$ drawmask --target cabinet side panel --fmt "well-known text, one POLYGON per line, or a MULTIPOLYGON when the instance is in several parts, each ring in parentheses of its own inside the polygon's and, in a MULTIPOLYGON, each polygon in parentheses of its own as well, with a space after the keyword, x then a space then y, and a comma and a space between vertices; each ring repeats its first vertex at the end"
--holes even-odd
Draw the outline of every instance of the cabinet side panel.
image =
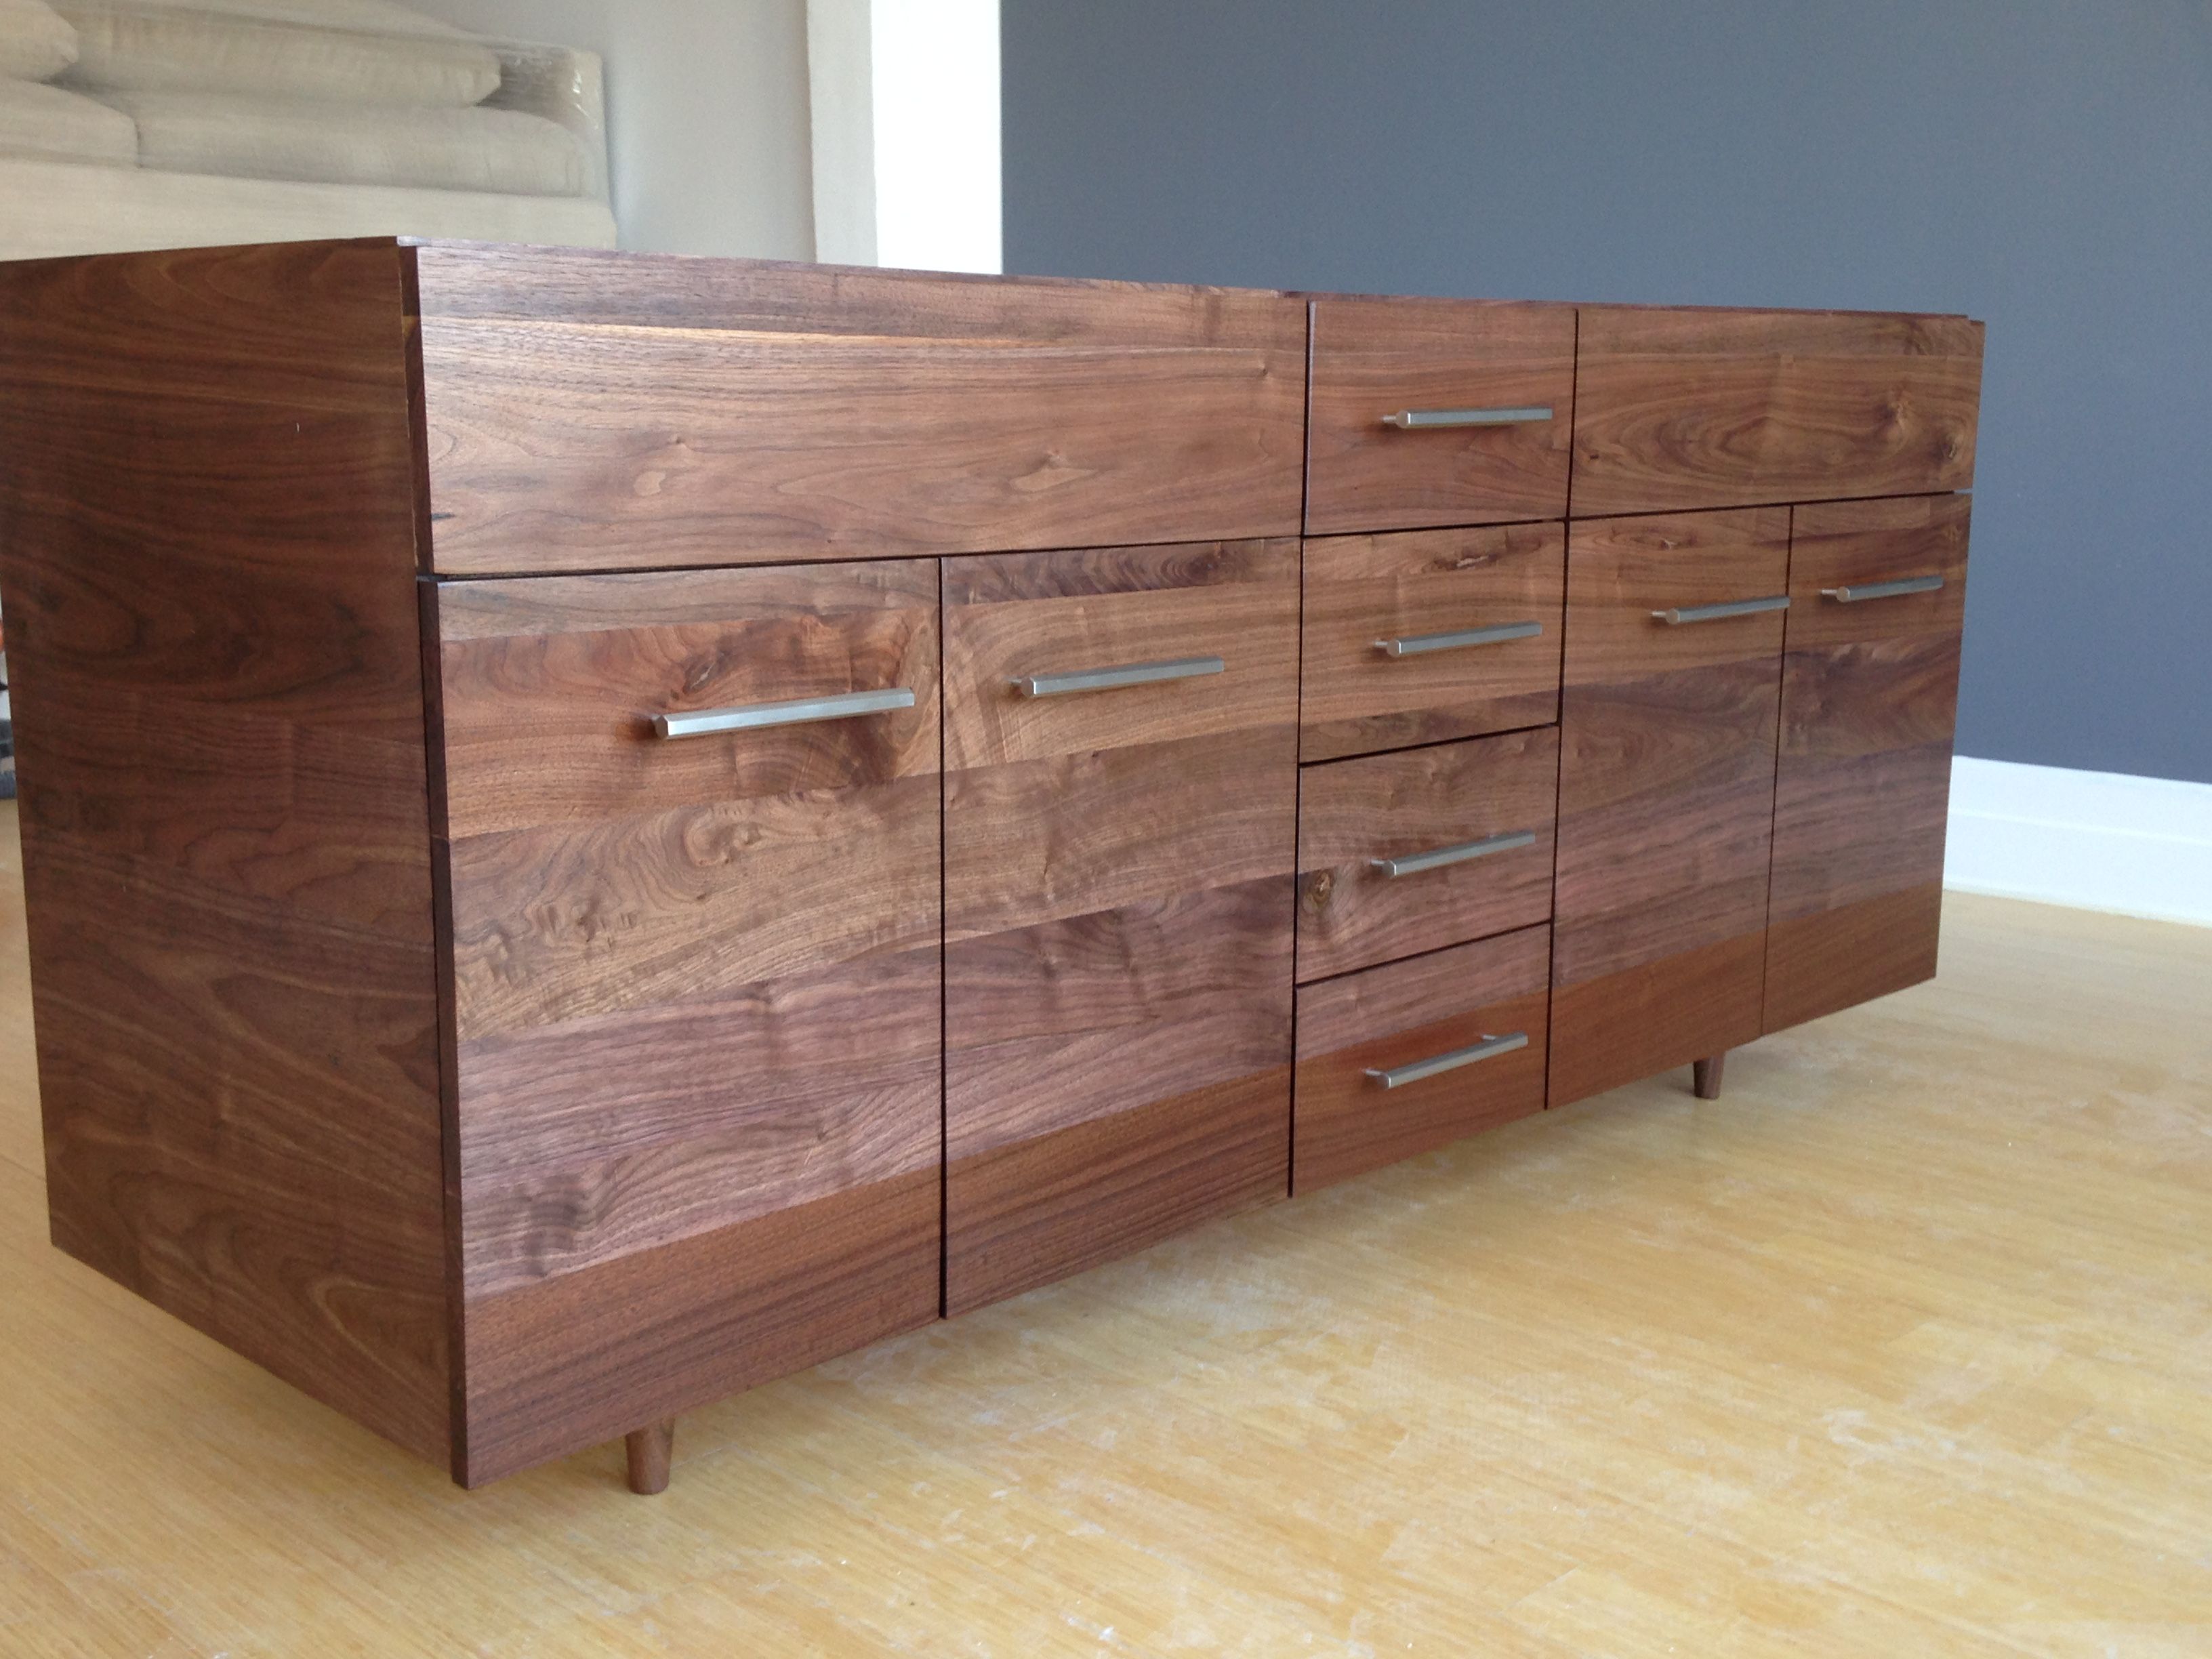
POLYGON ((0 563, 13 680, 33 988, 52 1232, 58 1246, 374 1431, 442 1463, 449 1455, 448 1365, 431 881, 399 249, 386 241, 89 258, 0 270, 0 563))

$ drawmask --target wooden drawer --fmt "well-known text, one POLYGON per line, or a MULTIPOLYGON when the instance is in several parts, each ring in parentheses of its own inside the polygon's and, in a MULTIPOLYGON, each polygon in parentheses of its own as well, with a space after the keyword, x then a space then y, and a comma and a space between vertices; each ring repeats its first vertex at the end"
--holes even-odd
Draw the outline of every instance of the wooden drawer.
POLYGON ((1562 708, 1551 1103, 1557 1105, 1750 1041, 1759 1030, 1784 611, 1773 609, 1702 618, 1701 607, 1787 598, 1789 508, 1613 520, 1571 527, 1567 639, 1562 708))
POLYGON ((1282 1195, 1286 1185, 1296 777, 1297 547, 1290 540, 1200 547, 1115 549, 946 561, 946 1304, 956 1312, 1079 1270, 1222 1211, 1282 1195), (1222 672, 1030 696, 1017 681, 1139 664, 1212 658, 1222 672))
POLYGON ((1575 408, 1573 516, 1592 516, 1962 489, 1972 486, 1984 329, 1964 317, 1700 309, 1584 307, 1581 313, 1575 408))
POLYGON ((556 251, 435 246, 416 250, 434 568, 447 574, 708 565, 1297 533, 1301 510, 1305 321, 1303 302, 1265 293, 944 276, 556 251))
POLYGON ((1576 325, 1574 307, 1559 305, 1408 299, 1326 298, 1314 301, 1305 526, 1314 535, 1561 518, 1566 514, 1576 325))
POLYGON ((1545 1103, 1549 928, 1539 926, 1298 989, 1292 1189, 1302 1193, 1539 1111, 1545 1103), (1419 1076, 1423 1061, 1460 1060, 1419 1076))
POLYGON ((440 668, 453 1004, 470 1470, 483 1479, 927 1321, 938 1310, 940 996, 938 570, 931 561, 794 568, 455 582, 431 590, 440 668), (912 693, 910 708, 672 739, 655 736, 654 716, 896 690, 912 693))
POLYGON ((1297 976, 1304 982, 1524 926, 1551 915, 1559 746, 1556 727, 1309 767, 1300 782, 1297 976))
POLYGON ((1300 758, 1312 761, 1549 723, 1557 718, 1565 570, 1564 526, 1551 524, 1318 538, 1305 544, 1300 758))
POLYGON ((1765 1007, 1765 1030, 1778 1030, 1932 977, 1936 970, 1971 498, 1946 495, 1799 507, 1793 513, 1790 592, 1782 694, 1765 1007))

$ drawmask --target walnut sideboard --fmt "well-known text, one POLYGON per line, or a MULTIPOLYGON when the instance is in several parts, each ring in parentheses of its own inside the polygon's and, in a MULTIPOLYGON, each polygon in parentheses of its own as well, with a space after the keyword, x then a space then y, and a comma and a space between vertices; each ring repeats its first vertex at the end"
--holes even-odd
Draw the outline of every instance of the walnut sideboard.
POLYGON ((1728 1049, 1933 973, 1983 331, 1964 317, 1326 297, 372 240, 68 259, 0 266, 0 573, 19 741, 24 866, 52 1231, 60 1248, 468 1484, 625 1436, 635 1486, 664 1485, 675 1413, 1055 1279, 1188 1228, 1685 1063, 1710 1097, 1728 1049))

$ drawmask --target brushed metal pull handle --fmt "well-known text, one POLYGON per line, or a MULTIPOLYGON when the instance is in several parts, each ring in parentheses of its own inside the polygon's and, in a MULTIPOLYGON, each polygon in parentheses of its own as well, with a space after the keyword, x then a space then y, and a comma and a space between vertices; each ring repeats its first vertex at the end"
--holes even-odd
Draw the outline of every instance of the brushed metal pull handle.
POLYGON ((1653 611, 1650 616, 1670 625, 1679 625, 1787 610, 1792 602, 1786 594, 1732 602, 1653 611))
POLYGON ((788 725, 846 719, 914 708, 917 695, 907 687, 883 690, 657 715, 652 719, 655 736, 667 739, 788 725))
POLYGON ((1365 1075, 1376 1080, 1385 1090, 1402 1086, 1503 1054, 1528 1047, 1528 1038, 1524 1031, 1496 1036, 1485 1036, 1478 1044, 1389 1069, 1367 1068, 1365 1075))
POLYGON ((1012 683, 1023 696, 1040 697, 1113 689, 1224 673, 1226 662, 1218 655, 1194 658, 1147 662, 1015 678, 1012 683))
POLYGON ((1823 595, 1845 604, 1941 590, 1946 584, 1942 574, 1929 574, 1875 583, 1850 585, 1820 590, 1823 595))
POLYGON ((1389 657, 1397 658, 1539 636, 1544 632, 1540 622, 1529 621, 1489 627, 1375 641, 1375 647, 1389 657))
POLYGON ((1369 858, 1369 866, 1382 872, 1387 878, 1399 878, 1533 845, 1538 837, 1533 830, 1500 834, 1474 842, 1450 846, 1398 858, 1369 858))
POLYGON ((1495 426, 1549 422, 1555 415, 1552 406, 1507 406, 1504 407, 1447 409, 1406 409, 1382 416, 1382 423, 1404 430, 1495 426))

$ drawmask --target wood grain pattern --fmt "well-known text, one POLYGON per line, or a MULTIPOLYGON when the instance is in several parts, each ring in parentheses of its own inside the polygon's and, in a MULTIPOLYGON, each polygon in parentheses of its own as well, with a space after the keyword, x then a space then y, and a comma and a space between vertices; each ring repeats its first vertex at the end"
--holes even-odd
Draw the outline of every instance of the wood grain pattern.
POLYGON ((938 574, 933 560, 770 569, 450 582, 437 586, 450 833, 455 839, 531 826, 641 816, 657 807, 824 792, 936 773, 939 756, 938 574), (653 715, 898 687, 915 692, 914 708, 866 718, 676 740, 653 738, 653 715))
POLYGON ((1578 517, 1962 489, 1972 483, 1984 327, 1960 316, 1599 307, 1580 311, 1571 514, 1578 517))
POLYGON ((1749 1040, 1735 1034, 1679 1049, 1681 1033, 1713 1027, 1729 1034, 1759 1029, 1761 940, 1766 914, 1784 612, 1769 612, 1671 627, 1652 617, 1652 610, 1775 595, 1787 592, 1786 508, 1577 523, 1571 531, 1553 974, 1552 1103, 1749 1040), (1743 964, 1724 947, 1749 937, 1749 980, 1691 971, 1701 951, 1720 948, 1735 971, 1743 964), (1670 994, 1682 999, 1679 1023, 1668 1012, 1670 994), (1672 958, 1685 967, 1679 976, 1656 966, 1672 958), (1741 1004, 1714 1010, 1725 989, 1741 1004), (1613 987, 1568 998, 1569 987, 1613 987), (1634 1009, 1617 1015, 1607 1004, 1615 996, 1634 1009))
POLYGON ((948 1163, 946 1170, 945 1301, 947 1315, 958 1315, 1139 1250, 1205 1221, 1279 1200, 1287 1194, 1291 1066, 1285 1060, 1265 1071, 1210 1085, 948 1163))
POLYGON ((1559 748, 1556 727, 1309 767, 1300 782, 1297 976, 1303 982, 1525 926, 1551 915, 1559 748), (1537 836, 1529 846, 1395 878, 1370 866, 1375 858, 1396 858, 1524 830, 1537 836))
POLYGON ((724 564, 1296 533, 1299 517, 1305 332, 1303 305, 1273 293, 991 282, 764 264, 432 246, 417 250, 436 568, 451 574, 724 564))
POLYGON ((429 830, 414 576, 416 494, 402 356, 400 258, 388 241, 59 260, 0 269, 0 581, 5 595, 52 1224, 60 1247, 373 1430, 442 1463, 452 1447, 429 830))
POLYGON ((1273 1190, 1286 1180, 1296 772, 1297 553, 1293 543, 1103 550, 947 561, 945 854, 948 1308, 967 1307, 1059 1276, 1248 1198, 1256 1179, 1252 1121, 1274 1112, 1273 1190), (1230 668, 1206 678, 1018 702, 1012 675, 1212 653, 1230 668), (1162 1108, 1178 1100, 1224 1122, 1182 1124, 1162 1108), (1103 1158, 1090 1193, 1079 1160, 1103 1158), (1169 1176, 1155 1159, 1194 1159, 1169 1176))
POLYGON ((957 1159, 1212 1085, 1272 1071, 1287 1060, 1291 1038, 1289 880, 1282 875, 1220 888, 1196 890, 946 946, 946 1153, 957 1159))
POLYGON ((437 592, 452 919, 462 1270, 466 1293, 471 1480, 771 1376, 898 1328, 936 1295, 937 1259, 911 1236, 920 1198, 879 1205, 852 1195, 929 1184, 933 1227, 940 1135, 941 860, 936 568, 914 562, 439 584, 437 592), (782 1218, 850 1200, 823 1246, 856 1253, 862 1303, 837 1308, 825 1279, 800 1306, 757 1281, 653 1285, 646 1275, 743 1251, 757 1233, 803 1288, 817 1267, 782 1218), (916 708, 886 714, 668 741, 651 736, 651 714, 888 687, 912 688, 916 708), (636 1363, 680 1372, 680 1391, 619 1374, 629 1296, 659 1297, 636 1363), (514 1297, 567 1315, 527 1321, 529 1356, 499 1352, 514 1297), (504 1382, 525 1365, 544 1368, 525 1392, 504 1382), (697 1352, 677 1357, 688 1322, 697 1352))
POLYGON ((1774 1032, 1932 979, 1937 971, 1942 891, 1941 878, 1770 922, 1765 1001, 1765 1030, 1774 1032))
POLYGON ((1153 548, 1111 548, 1023 556, 945 561, 947 768, 956 770, 1243 731, 1296 720, 1298 666, 1298 552, 1294 540, 1153 548), (1024 696, 1012 684, 1016 677, 1200 657, 1218 656, 1226 665, 1222 674, 1048 697, 1024 696))
POLYGON ((1552 524, 1316 538, 1305 543, 1301 695, 1301 758, 1308 762, 1556 721, 1566 571, 1565 526, 1552 524), (1540 636, 1394 659, 1378 648, 1377 641, 1522 623, 1540 623, 1540 636))
POLYGON ((939 1304, 939 1175, 933 1169, 855 1188, 471 1303, 466 1331, 471 1417, 465 1482, 472 1486, 595 1443, 623 1437, 641 1422, 668 1417, 937 1318, 939 1304))
POLYGON ((1793 518, 1790 615, 1784 673, 1777 787, 1766 1030, 1772 1030, 1917 982, 1934 974, 1939 904, 1927 895, 1942 883, 1971 502, 1961 495, 1800 507, 1793 518), (1941 590, 1844 604, 1823 591, 1929 574, 1943 578, 1941 590), (1883 939, 1872 930, 1879 917, 1911 934, 1883 939), (1844 912, 1832 927, 1813 925, 1814 917, 1844 912))
POLYGON ((463 1264, 469 1294, 483 1296, 878 1180, 936 1167, 939 1156, 940 957, 930 947, 742 984, 728 994, 471 1039, 459 1048, 461 1193, 467 1221, 463 1264))
POLYGON ((1297 1055, 1295 1078, 1292 1188, 1299 1194, 1448 1144, 1462 1137, 1541 1110, 1545 1103, 1550 930, 1540 926, 1301 988, 1297 994, 1297 1055), (1528 1046, 1386 1091, 1369 1074, 1514 1032, 1525 1032, 1528 1046))
POLYGON ((1577 313, 1568 306, 1510 302, 1331 296, 1314 301, 1306 529, 1315 534, 1560 518, 1566 513, 1577 313), (1547 406, 1555 410, 1550 421, 1503 426, 1405 431, 1384 425, 1382 417, 1405 409, 1547 406))
POLYGON ((1759 1036, 1766 937, 1763 930, 1668 954, 1645 963, 1572 983, 1555 982, 1551 1004, 1551 1054, 1547 1104, 1555 1108, 1750 1042, 1759 1036))

